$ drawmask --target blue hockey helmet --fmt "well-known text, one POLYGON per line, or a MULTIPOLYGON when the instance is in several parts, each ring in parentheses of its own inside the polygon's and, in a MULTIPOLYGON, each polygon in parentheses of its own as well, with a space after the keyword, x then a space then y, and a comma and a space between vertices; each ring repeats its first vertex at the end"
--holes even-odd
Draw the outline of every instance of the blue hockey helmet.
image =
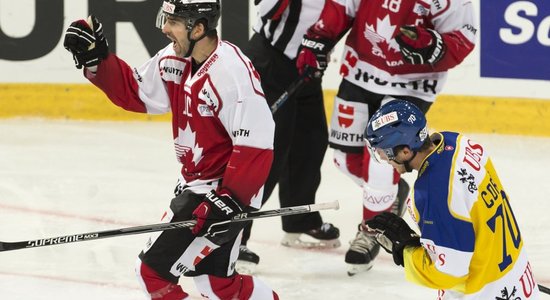
POLYGON ((406 146, 413 151, 418 151, 428 136, 427 123, 423 112, 415 105, 410 102, 403 100, 397 99, 389 102, 376 111, 369 121, 364 134, 365 138, 372 153, 376 153, 376 150, 382 150, 389 160, 395 160, 394 148, 398 146, 406 146))

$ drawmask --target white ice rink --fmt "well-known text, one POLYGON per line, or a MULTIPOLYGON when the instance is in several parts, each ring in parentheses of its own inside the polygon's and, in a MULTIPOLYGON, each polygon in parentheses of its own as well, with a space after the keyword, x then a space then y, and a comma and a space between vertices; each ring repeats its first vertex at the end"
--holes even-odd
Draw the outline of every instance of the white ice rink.
MULTIPOLYGON (((170 201, 178 170, 172 143, 171 126, 167 123, 136 123, 17 120, 0 120, 0 241, 19 241, 139 225, 157 223, 170 201)), ((277 291, 282 299, 379 299, 388 300, 407 299, 418 300, 435 299, 436 292, 406 283, 401 269, 393 264, 390 254, 382 253, 372 271, 351 278, 347 276, 344 256, 349 240, 353 239, 361 214, 360 189, 333 167, 329 149, 323 168, 323 177, 317 202, 340 201, 341 210, 322 212, 325 220, 333 223, 341 229, 342 248, 328 251, 300 250, 286 248, 278 244, 283 234, 278 217, 256 221, 249 247, 262 256, 257 275, 277 291)), ((147 239, 147 234, 0 253, 0 299, 20 300, 67 299, 133 300, 145 298, 138 286, 133 270, 136 257, 147 239)), ((550 286, 550 223, 548 216, 550 212, 550 138, 540 138, 471 134, 472 138, 484 144, 492 154, 495 166, 510 197, 535 274, 540 284, 550 286)), ((181 283, 194 299, 200 299, 191 280, 182 279, 181 283)), ((278 200, 272 197, 265 208, 278 207, 278 200)), ((540 299, 550 299, 549 294, 540 299)))

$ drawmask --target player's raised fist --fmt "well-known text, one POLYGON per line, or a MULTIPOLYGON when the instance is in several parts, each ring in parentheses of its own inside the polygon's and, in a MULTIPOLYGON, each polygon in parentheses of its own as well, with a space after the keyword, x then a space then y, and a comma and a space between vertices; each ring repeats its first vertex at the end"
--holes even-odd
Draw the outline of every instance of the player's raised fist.
POLYGON ((64 39, 64 47, 73 54, 75 65, 79 70, 83 66, 88 68, 97 66, 108 54, 108 44, 103 33, 103 26, 95 16, 90 15, 87 20, 88 21, 82 19, 72 22, 66 31, 64 39))

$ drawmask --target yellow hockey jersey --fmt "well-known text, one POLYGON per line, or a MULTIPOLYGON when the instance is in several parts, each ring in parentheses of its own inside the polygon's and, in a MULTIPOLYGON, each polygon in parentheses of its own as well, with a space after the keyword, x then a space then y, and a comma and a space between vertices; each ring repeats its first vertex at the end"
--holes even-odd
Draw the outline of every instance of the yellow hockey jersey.
POLYGON ((431 136, 438 147, 423 161, 414 186, 414 191, 408 201, 409 212, 418 225, 421 233, 421 247, 407 247, 404 252, 405 275, 408 280, 424 286, 439 290, 437 299, 528 300, 538 299, 539 291, 523 246, 522 236, 508 198, 485 148, 481 145, 460 134, 451 132, 441 132, 431 136))

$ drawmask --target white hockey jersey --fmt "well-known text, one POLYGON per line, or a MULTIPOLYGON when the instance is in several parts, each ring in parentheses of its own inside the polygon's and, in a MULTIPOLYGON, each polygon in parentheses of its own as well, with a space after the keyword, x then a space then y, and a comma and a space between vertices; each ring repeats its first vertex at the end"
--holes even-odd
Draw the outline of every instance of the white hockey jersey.
POLYGON ((473 6, 471 0, 327 0, 319 21, 310 29, 311 33, 333 40, 338 40, 347 30, 351 29, 345 43, 340 73, 345 80, 377 94, 399 96, 413 96, 432 102, 442 89, 447 77, 447 71, 460 63, 473 50, 476 40, 477 26, 473 6), (399 28, 405 25, 419 25, 435 30, 440 33, 446 46, 446 52, 441 60, 434 65, 413 65, 403 60, 400 48, 395 39, 400 32, 399 28))
POLYGON ((539 299, 539 291, 524 246, 520 229, 511 207, 511 202, 502 185, 486 149, 481 145, 457 133, 444 132, 432 135, 432 139, 437 143, 436 149, 423 161, 414 187, 413 196, 408 202, 409 212, 420 228, 422 247, 406 247, 404 251, 405 271, 407 279, 418 284, 439 290, 438 300, 498 300, 511 299, 532 300, 539 299))
POLYGON ((222 179, 221 189, 230 194, 244 204, 259 208, 263 194, 263 185, 270 169, 273 156, 274 122, 260 84, 260 78, 249 60, 236 46, 224 41, 219 41, 216 49, 193 75, 191 58, 184 59, 176 56, 171 44, 160 51, 140 68, 133 69, 112 53, 99 65, 96 75, 86 72, 87 79, 104 91, 113 103, 129 111, 152 114, 160 114, 172 112, 172 125, 175 150, 178 161, 182 164, 181 173, 188 186, 202 186, 206 183, 222 179))

